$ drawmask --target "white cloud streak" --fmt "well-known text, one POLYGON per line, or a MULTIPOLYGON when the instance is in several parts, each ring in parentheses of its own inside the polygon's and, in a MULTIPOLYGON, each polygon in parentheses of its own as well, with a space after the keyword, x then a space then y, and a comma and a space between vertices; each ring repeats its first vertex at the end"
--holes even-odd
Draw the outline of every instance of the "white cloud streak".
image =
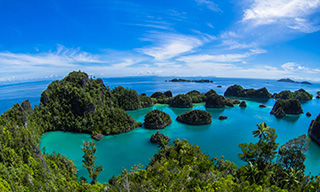
POLYGON ((308 17, 316 12, 318 12, 320 7, 320 0, 258 0, 254 0, 252 5, 248 9, 244 10, 244 13, 242 21, 247 22, 251 22, 256 26, 260 25, 273 24, 287 25, 286 26, 299 31, 308 33, 320 30, 320 28, 314 23, 310 22, 307 18, 308 17))
POLYGON ((185 53, 192 52, 192 50, 202 45, 203 45, 203 41, 195 37, 177 34, 160 33, 162 34, 156 33, 158 34, 152 34, 151 37, 150 37, 145 40, 154 42, 157 45, 153 46, 144 48, 137 49, 137 51, 149 56, 153 57, 156 61, 161 61, 173 58, 180 55, 185 53))

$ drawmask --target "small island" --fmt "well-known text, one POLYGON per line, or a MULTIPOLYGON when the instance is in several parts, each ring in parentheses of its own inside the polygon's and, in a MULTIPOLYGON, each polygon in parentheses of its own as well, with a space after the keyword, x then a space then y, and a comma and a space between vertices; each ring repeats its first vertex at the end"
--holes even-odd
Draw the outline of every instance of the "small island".
POLYGON ((160 144, 162 140, 169 141, 170 141, 170 138, 167 136, 163 134, 158 131, 157 132, 157 133, 152 135, 150 139, 151 144, 152 143, 156 143, 160 144))
POLYGON ((170 107, 181 108, 191 108, 192 106, 192 100, 190 96, 183 94, 179 94, 173 98, 170 102, 170 107))
POLYGON ((206 79, 196 80, 190 80, 184 79, 178 78, 180 79, 175 78, 171 80, 168 81, 171 82, 189 82, 204 83, 213 83, 213 81, 211 80, 206 79))
POLYGON ((312 120, 309 127, 308 133, 312 140, 313 140, 317 143, 320 144, 320 114, 319 114, 316 119, 312 120))
POLYGON ((202 125, 209 124, 213 121, 212 120, 210 113, 206 111, 198 110, 192 110, 178 116, 176 120, 183 123, 191 125, 202 125))
POLYGON ((312 99, 313 97, 314 96, 303 89, 300 89, 294 92, 289 91, 291 90, 286 90, 282 91, 279 93, 275 93, 273 94, 273 98, 278 99, 297 99, 301 101, 313 100, 312 99))
POLYGON ((226 104, 225 102, 225 98, 223 96, 215 94, 213 94, 209 96, 208 95, 205 106, 207 108, 225 108, 226 104))
POLYGON ((307 81, 303 81, 301 82, 295 81, 289 78, 285 78, 277 80, 277 82, 282 82, 291 83, 295 83, 306 84, 311 85, 311 83, 307 81))
POLYGON ((225 97, 233 97, 248 98, 265 99, 270 99, 272 95, 271 94, 267 89, 267 88, 264 87, 256 90, 257 89, 245 89, 241 86, 236 84, 235 85, 228 87, 224 94, 225 97))
POLYGON ((150 111, 146 114, 145 119, 145 120, 144 124, 146 129, 162 129, 171 124, 172 122, 171 118, 168 114, 157 109, 156 110, 150 111))
POLYGON ((280 118, 285 116, 285 114, 297 115, 303 113, 303 111, 301 105, 301 104, 298 99, 290 99, 286 100, 278 99, 274 105, 272 111, 269 113, 276 115, 276 117, 280 118))

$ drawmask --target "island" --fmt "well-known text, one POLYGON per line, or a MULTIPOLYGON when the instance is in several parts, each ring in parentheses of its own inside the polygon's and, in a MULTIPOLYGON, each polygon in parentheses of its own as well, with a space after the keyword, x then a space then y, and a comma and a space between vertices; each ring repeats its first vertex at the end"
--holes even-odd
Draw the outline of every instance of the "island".
POLYGON ((279 93, 274 93, 272 97, 276 99, 297 99, 301 101, 313 100, 312 99, 313 97, 314 96, 303 89, 299 89, 299 90, 292 92, 290 90, 286 90, 282 91, 279 93))
POLYGON ((301 104, 298 99, 290 99, 286 100, 278 99, 274 105, 270 114, 274 114, 278 116, 280 118, 284 116, 283 114, 287 114, 296 115, 303 113, 303 111, 301 105, 301 104))
POLYGON ((168 81, 171 82, 189 82, 204 83, 213 83, 213 81, 211 80, 206 79, 196 80, 190 80, 184 79, 178 78, 180 79, 175 78, 168 81))
POLYGON ((145 116, 144 121, 144 125, 146 129, 162 129, 171 124, 172 122, 171 117, 166 113, 157 109, 155 110, 149 111, 145 116))
POLYGON ((183 94, 179 94, 177 95, 171 100, 170 105, 171 107, 180 108, 191 108, 192 106, 192 100, 190 96, 183 94))
POLYGON ((272 96, 267 89, 267 88, 264 87, 256 90, 257 89, 245 89, 241 86, 236 84, 235 85, 228 87, 224 94, 225 97, 251 98, 262 99, 270 99, 272 96))
POLYGON ((280 79, 276 81, 278 82, 282 82, 291 83, 295 83, 306 84, 311 85, 311 83, 307 81, 303 81, 301 82, 295 81, 289 78, 283 78, 285 79, 280 79))
POLYGON ((168 142, 169 140, 170 142, 170 138, 167 136, 163 134, 158 131, 157 132, 157 133, 152 135, 150 139, 151 144, 152 143, 156 143, 160 144, 162 141, 163 140, 168 142))
POLYGON ((210 95, 209 95, 206 100, 205 107, 208 108, 225 108, 226 104, 225 102, 225 98, 221 95, 214 94, 210 95))
POLYGON ((200 110, 192 110, 180 115, 175 119, 178 121, 186 124, 193 125, 202 125, 209 124, 213 121, 212 120, 210 113, 206 111, 200 110))
POLYGON ((308 134, 312 140, 319 144, 320 146, 320 114, 315 118, 317 119, 312 120, 309 127, 308 134))
MULTIPOLYGON (((232 162, 216 157, 212 157, 201 151, 200 147, 185 140, 176 139, 170 146, 167 142, 161 142, 157 151, 151 158, 145 169, 134 165, 130 171, 125 169, 118 176, 96 181, 89 179, 76 177, 78 170, 73 161, 58 153, 49 153, 39 147, 41 135, 47 132, 56 130, 89 133, 96 136, 106 133, 121 133, 125 130, 139 124, 124 112, 124 107, 128 109, 143 105, 134 98, 130 101, 138 102, 127 105, 127 101, 119 101, 119 98, 127 98, 113 95, 108 86, 103 85, 102 80, 89 78, 84 72, 72 72, 64 79, 52 82, 41 95, 41 101, 39 106, 32 107, 28 99, 20 104, 14 104, 12 108, 0 115, 0 119, 2 162, 0 162, 2 169, 0 181, 0 191, 130 191, 181 191, 181 188, 185 191, 240 191, 296 191, 300 188, 304 191, 319 191, 319 177, 311 177, 305 174, 305 167, 304 163, 309 141, 307 135, 302 135, 285 143, 281 146, 277 141, 276 129, 268 126, 264 123, 258 124, 256 129, 252 131, 252 138, 248 142, 239 144, 240 150, 239 157, 244 163, 238 167, 232 162), (292 183, 288 183, 289 178, 292 183)), ((320 145, 320 114, 316 119, 311 122, 308 133, 311 138, 320 145)), ((86 153, 94 159, 95 150, 106 150, 92 142, 91 149, 87 148, 90 153, 86 153)), ((114 94, 127 94, 135 96, 135 92, 127 89, 119 88, 114 94)), ((84 156, 84 162, 88 162, 88 158, 84 156)), ((88 168, 98 168, 93 165, 88 168)), ((286 109, 281 106, 280 110, 286 109)))

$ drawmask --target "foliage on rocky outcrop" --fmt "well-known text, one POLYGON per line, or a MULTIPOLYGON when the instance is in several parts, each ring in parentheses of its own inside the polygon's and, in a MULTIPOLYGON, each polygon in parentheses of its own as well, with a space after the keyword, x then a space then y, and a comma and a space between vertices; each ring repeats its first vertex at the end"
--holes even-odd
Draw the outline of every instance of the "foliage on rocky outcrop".
POLYGON ((314 96, 303 89, 300 89, 294 92, 292 92, 289 90, 282 91, 279 93, 275 93, 273 94, 273 98, 278 99, 297 99, 301 101, 306 100, 312 100, 313 97, 314 96))
POLYGON ((137 91, 124 89, 123 87, 117 87, 112 91, 104 85, 102 79, 96 79, 96 80, 89 78, 87 74, 79 71, 80 72, 72 72, 66 77, 60 81, 53 81, 41 95, 40 107, 36 107, 36 113, 39 121, 37 122, 47 131, 59 130, 66 131, 83 132, 90 133, 95 132, 105 134, 115 134, 129 131, 139 126, 138 122, 137 122, 126 113, 123 109, 135 109, 140 107, 139 98, 136 92, 137 91))
POLYGON ((162 129, 171 124, 172 122, 171 117, 166 113, 157 109, 155 110, 149 111, 145 116, 144 122, 145 128, 150 129, 162 129))
POLYGON ((157 132, 157 133, 152 135, 150 139, 151 144, 152 143, 156 143, 161 144, 161 143, 163 140, 167 142, 170 141, 170 138, 167 136, 163 134, 158 131, 157 132))
POLYGON ((302 110, 301 104, 298 99, 290 99, 286 100, 278 99, 274 105, 272 111, 271 110, 270 114, 277 114, 277 110, 279 113, 281 111, 278 111, 279 108, 282 108, 285 113, 285 114, 289 114, 296 115, 303 113, 303 108, 302 110))
POLYGON ((191 100, 190 96, 183 94, 179 94, 177 95, 171 100, 170 105, 171 107, 182 108, 191 108, 192 106, 192 98, 191 100))
POLYGON ((212 120, 210 113, 206 111, 200 110, 192 110, 180 115, 176 118, 177 121, 191 125, 200 125, 209 124, 213 121, 212 120))
POLYGON ((257 89, 244 89, 242 86, 238 85, 235 85, 228 87, 224 94, 225 97, 233 97, 250 98, 268 99, 270 99, 272 95, 271 95, 267 89, 267 88, 264 87, 256 90, 257 89))

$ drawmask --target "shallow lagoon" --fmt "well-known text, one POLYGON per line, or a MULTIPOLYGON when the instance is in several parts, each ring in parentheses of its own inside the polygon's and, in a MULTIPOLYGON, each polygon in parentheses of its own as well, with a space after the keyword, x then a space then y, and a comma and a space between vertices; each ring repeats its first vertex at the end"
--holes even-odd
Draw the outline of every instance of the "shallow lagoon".
MULTIPOLYGON (((126 112, 138 121, 143 122, 145 113, 153 109, 160 109, 169 114, 174 121, 171 125, 160 131, 171 138, 171 142, 177 138, 186 139, 192 144, 199 145, 202 151, 211 157, 224 156, 226 160, 234 161, 239 167, 243 163, 237 156, 241 152, 238 144, 246 142, 256 142, 251 133, 256 128, 256 124, 266 122, 268 126, 275 128, 278 136, 277 142, 283 144, 289 140, 307 133, 308 128, 311 121, 316 115, 320 106, 320 101, 315 99, 302 104, 303 109, 312 113, 313 117, 308 117, 304 114, 296 116, 288 116, 282 119, 278 119, 274 116, 269 114, 275 101, 272 99, 267 101, 261 100, 247 100, 248 108, 240 108, 238 105, 233 108, 219 109, 206 109, 203 104, 196 104, 193 109, 205 110, 211 113, 213 121, 210 125, 194 126, 183 124, 174 120, 177 116, 191 109, 191 108, 186 109, 172 108, 167 105, 159 105, 134 111, 126 112), (225 120, 218 120, 219 115, 223 114, 229 118, 225 120), (267 108, 258 108, 261 103, 267 104, 267 108)), ((103 165, 104 169, 97 179, 102 182, 107 182, 113 174, 116 176, 120 174, 123 168, 129 168, 135 164, 140 163, 146 167, 150 159, 158 150, 157 145, 149 142, 150 137, 158 130, 148 130, 144 128, 138 128, 130 132, 117 135, 106 136, 100 141, 95 142, 98 149, 96 154, 97 156, 96 164, 103 165)), ((45 147, 48 153, 55 151, 60 153, 73 160, 78 169, 78 177, 83 176, 88 177, 87 170, 82 167, 82 157, 83 153, 81 149, 82 142, 91 140, 90 135, 84 134, 67 133, 58 131, 44 134, 41 139, 40 146, 41 148, 45 147)), ((310 147, 307 153, 306 168, 306 173, 311 172, 313 176, 320 174, 320 147, 311 141, 310 147)))
MULTIPOLYGON (((212 124, 204 126, 188 126, 175 121, 176 116, 191 109, 183 109, 171 108, 166 105, 157 105, 153 107, 129 112, 136 120, 143 122, 144 116, 149 110, 159 108, 170 114, 173 120, 172 124, 161 131, 173 140, 179 138, 185 138, 192 144, 199 145, 203 151, 211 157, 224 155, 225 159, 233 161, 238 165, 244 163, 236 156, 240 151, 238 144, 245 142, 256 142, 251 133, 256 128, 256 124, 265 122, 271 127, 276 128, 278 136, 277 142, 283 144, 291 139, 307 133, 310 122, 320 113, 320 100, 314 99, 303 104, 302 105, 304 112, 311 112, 313 117, 307 117, 303 114, 298 116, 289 116, 282 119, 277 119, 269 113, 275 101, 271 99, 266 101, 256 100, 247 101, 248 107, 244 109, 237 107, 222 110, 214 109, 208 109, 213 118, 212 124), (217 119, 220 114, 227 115, 229 119, 221 121, 217 119), (266 104, 268 108, 259 108, 260 103, 266 104)), ((113 88, 120 85, 130 89, 135 89, 139 94, 144 93, 150 96, 153 92, 171 90, 174 95, 187 92, 195 89, 201 92, 206 92, 212 89, 216 90, 218 94, 223 94, 227 87, 237 83, 245 88, 256 88, 267 87, 270 93, 279 92, 283 90, 289 90, 294 91, 302 88, 315 96, 317 91, 320 91, 320 84, 314 83, 311 85, 306 85, 294 83, 281 83, 274 80, 260 79, 216 78, 217 77, 207 78, 214 81, 214 83, 182 83, 164 82, 172 77, 124 77, 122 78, 103 78, 104 83, 112 89, 113 88), (222 85, 222 88, 217 88, 217 85, 222 85)), ((98 148, 97 155, 97 164, 102 164, 105 170, 99 175, 98 180, 106 183, 111 176, 120 174, 123 168, 129 168, 138 162, 146 166, 151 158, 158 150, 157 145, 149 142, 151 136, 157 130, 147 130, 143 128, 138 128, 130 132, 122 134, 104 137, 100 142, 95 142, 98 148)), ((45 147, 48 153, 55 151, 73 159, 79 171, 78 176, 88 176, 87 171, 82 166, 82 157, 83 153, 81 149, 82 142, 91 140, 90 135, 59 132, 51 132, 43 135, 41 139, 40 148, 45 147)), ((38 105, 40 100, 40 96, 52 80, 43 80, 43 81, 4 83, 0 84, 0 114, 12 107, 13 104, 20 103, 25 99, 29 99, 32 105, 38 105)), ((307 153, 306 167, 306 173, 312 172, 313 176, 320 174, 320 147, 311 141, 310 147, 307 153)), ((205 110, 204 106, 198 104, 193 108, 205 110)), ((185 79, 200 79, 204 77, 193 77, 185 79)))

